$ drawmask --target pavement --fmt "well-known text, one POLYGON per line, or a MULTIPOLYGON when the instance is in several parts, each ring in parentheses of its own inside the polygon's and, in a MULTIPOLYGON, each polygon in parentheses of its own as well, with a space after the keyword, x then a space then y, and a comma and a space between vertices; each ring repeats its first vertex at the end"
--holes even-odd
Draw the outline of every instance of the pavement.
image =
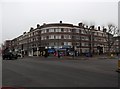
MULTIPOLYGON (((72 60, 90 60, 103 59, 120 59, 120 57, 116 56, 117 55, 112 56, 104 55, 94 55, 93 57, 79 56, 73 56, 75 57, 71 56, 62 56, 59 58, 56 56, 50 56, 46 57, 46 60, 47 59, 59 59, 72 60)), ((38 58, 42 59, 43 58, 44 60, 45 57, 41 56, 36 57, 38 56, 28 56, 30 57, 26 56, 26 58, 35 58, 40 59, 38 58)))

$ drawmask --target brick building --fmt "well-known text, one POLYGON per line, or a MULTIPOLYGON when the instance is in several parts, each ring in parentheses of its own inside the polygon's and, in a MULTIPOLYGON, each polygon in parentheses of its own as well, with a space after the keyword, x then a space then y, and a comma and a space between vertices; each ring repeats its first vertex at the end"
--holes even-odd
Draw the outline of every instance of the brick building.
POLYGON ((79 23, 78 26, 71 24, 66 23, 62 23, 62 21, 59 22, 61 23, 56 23, 44 24, 40 26, 38 23, 36 28, 33 28, 31 27, 29 32, 25 32, 21 35, 16 38, 11 40, 11 48, 17 51, 21 51, 22 52, 26 55, 33 56, 38 56, 40 55, 40 51, 41 47, 50 48, 48 49, 53 48, 57 50, 58 49, 62 49, 72 48, 76 51, 80 53, 80 54, 88 52, 95 53, 100 53, 98 52, 105 53, 107 52, 108 45, 107 47, 106 37, 108 36, 108 32, 107 34, 106 29, 101 29, 100 27, 90 26, 91 27, 86 26, 82 23, 79 23))

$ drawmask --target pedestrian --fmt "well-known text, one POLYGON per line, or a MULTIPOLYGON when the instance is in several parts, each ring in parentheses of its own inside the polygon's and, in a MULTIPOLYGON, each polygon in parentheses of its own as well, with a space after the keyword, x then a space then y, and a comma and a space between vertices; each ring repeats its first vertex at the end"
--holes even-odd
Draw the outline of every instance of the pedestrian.
POLYGON ((60 53, 58 49, 58 58, 60 58, 60 53))

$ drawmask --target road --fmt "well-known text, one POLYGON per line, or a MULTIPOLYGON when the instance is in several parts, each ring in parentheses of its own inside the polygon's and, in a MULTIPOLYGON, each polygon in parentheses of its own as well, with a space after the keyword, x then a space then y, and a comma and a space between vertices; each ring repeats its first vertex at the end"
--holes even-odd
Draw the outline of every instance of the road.
POLYGON ((48 59, 33 57, 31 58, 26 58, 15 60, 3 60, 2 63, 2 85, 5 86, 24 87, 117 87, 118 85, 118 73, 116 72, 115 71, 117 67, 117 60, 115 59, 107 59, 81 60, 74 60, 58 59, 46 58, 48 59))

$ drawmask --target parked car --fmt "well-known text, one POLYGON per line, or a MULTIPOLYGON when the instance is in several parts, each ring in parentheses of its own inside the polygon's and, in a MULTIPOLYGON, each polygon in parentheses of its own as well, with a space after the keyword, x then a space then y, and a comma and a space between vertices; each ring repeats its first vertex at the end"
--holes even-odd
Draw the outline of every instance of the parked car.
POLYGON ((22 55, 21 53, 17 53, 17 57, 20 57, 21 59, 22 55))
POLYGON ((7 48, 3 50, 2 51, 2 57, 4 61, 5 59, 8 60, 17 59, 18 58, 17 54, 12 52, 12 51, 7 48))
POLYGON ((18 58, 17 54, 13 54, 14 53, 10 52, 2 54, 2 56, 3 60, 7 59, 5 60, 10 60, 17 59, 18 58))
POLYGON ((75 52, 74 51, 70 51, 69 54, 70 56, 74 56, 75 54, 75 52))
POLYGON ((87 57, 92 57, 93 55, 89 52, 88 52, 84 55, 87 57))

